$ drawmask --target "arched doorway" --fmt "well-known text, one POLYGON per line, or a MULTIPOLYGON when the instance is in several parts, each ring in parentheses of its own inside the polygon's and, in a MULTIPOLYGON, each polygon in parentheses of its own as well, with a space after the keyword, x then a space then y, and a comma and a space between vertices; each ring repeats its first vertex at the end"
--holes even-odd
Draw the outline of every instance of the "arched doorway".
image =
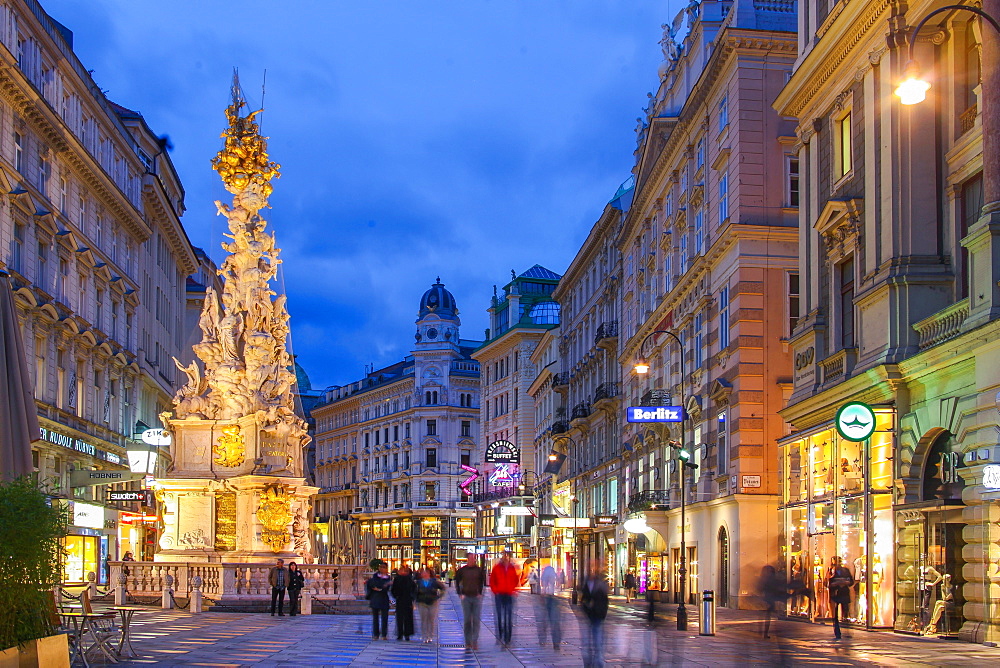
POLYGON ((729 607, 730 569, 730 544, 728 532, 724 526, 720 526, 718 533, 718 584, 715 599, 718 606, 729 607))

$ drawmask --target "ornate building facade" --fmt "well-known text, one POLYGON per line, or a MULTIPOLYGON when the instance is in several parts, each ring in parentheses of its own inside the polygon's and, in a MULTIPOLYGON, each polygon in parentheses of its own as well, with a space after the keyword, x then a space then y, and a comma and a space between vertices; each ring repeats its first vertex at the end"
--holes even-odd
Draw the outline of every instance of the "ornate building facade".
MULTIPOLYGON (((851 616, 858 625, 995 642, 998 638, 998 507, 990 470, 997 470, 998 324, 997 227, 984 203, 982 105, 980 77, 982 30, 991 30, 968 10, 937 13, 917 36, 915 56, 934 82, 926 102, 907 108, 892 92, 906 75, 909 31, 946 2, 832 2, 814 0, 800 3, 799 56, 794 74, 773 105, 784 116, 798 118, 796 150, 801 167, 800 252, 802 316, 790 340, 795 366, 791 399, 783 414, 795 432, 782 441, 782 528, 786 566, 820 591, 831 558, 840 557, 859 580, 851 616), (872 431, 855 437, 837 425, 841 409, 853 402, 860 403, 872 431)), ((830 611, 799 601, 792 612, 824 618, 830 611)))
MULTIPOLYGON (((65 579, 84 582, 91 573, 104 582, 107 562, 130 550, 140 557, 150 555, 155 546, 155 526, 141 520, 151 514, 137 504, 107 502, 107 491, 124 489, 121 485, 73 486, 71 472, 91 469, 128 470, 125 447, 136 443, 142 425, 157 426, 156 415, 169 405, 176 377, 171 355, 181 356, 186 275, 195 269, 195 255, 182 227, 183 190, 163 147, 139 114, 108 101, 74 53, 72 32, 48 16, 36 1, 0 3, 0 59, 5 64, 0 79, 0 186, 5 194, 0 213, 0 265, 12 275, 44 438, 33 446, 36 472, 55 498, 67 500, 74 523, 66 540, 65 579)), ((161 472, 169 459, 164 448, 158 465, 161 472)))
POLYGON ((545 333, 559 324, 559 305, 551 296, 561 276, 537 264, 520 275, 513 273, 501 296, 494 295, 489 309, 491 326, 487 340, 473 355, 482 370, 480 390, 480 420, 484 459, 481 477, 470 486, 471 499, 476 505, 476 536, 481 552, 497 560, 504 549, 511 549, 515 558, 528 558, 534 525, 535 488, 539 482, 535 444, 537 424, 534 402, 528 390, 538 373, 531 356, 545 333))
MULTIPOLYGON (((409 356, 392 365, 368 372, 361 380, 326 390, 326 401, 313 407, 312 415, 316 422, 316 467, 313 478, 321 492, 314 498, 316 523, 329 523, 328 537, 337 532, 336 522, 354 522, 362 534, 373 534, 377 555, 395 568, 403 564, 428 565, 438 569, 459 561, 474 548, 474 509, 458 485, 469 475, 462 467, 477 468, 482 464, 482 448, 478 442, 480 365, 471 355, 480 342, 460 339, 460 321, 454 296, 438 281, 420 297, 415 347, 409 356)), ((327 560, 336 563, 338 546, 327 540, 327 560)))

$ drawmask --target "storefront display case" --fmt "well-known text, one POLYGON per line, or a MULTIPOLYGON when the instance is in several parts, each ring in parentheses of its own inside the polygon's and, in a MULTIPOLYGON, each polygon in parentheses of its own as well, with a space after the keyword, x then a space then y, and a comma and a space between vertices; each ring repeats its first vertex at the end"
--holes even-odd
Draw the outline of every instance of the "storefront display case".
POLYGON ((831 617, 827 585, 828 573, 836 558, 853 574, 855 581, 846 621, 868 628, 891 628, 893 624, 894 602, 891 594, 894 574, 890 566, 893 562, 892 471, 895 414, 891 408, 875 408, 876 431, 864 442, 844 439, 831 425, 804 435, 800 434, 781 443, 782 469, 782 564, 794 593, 788 603, 788 614, 821 621, 831 617))

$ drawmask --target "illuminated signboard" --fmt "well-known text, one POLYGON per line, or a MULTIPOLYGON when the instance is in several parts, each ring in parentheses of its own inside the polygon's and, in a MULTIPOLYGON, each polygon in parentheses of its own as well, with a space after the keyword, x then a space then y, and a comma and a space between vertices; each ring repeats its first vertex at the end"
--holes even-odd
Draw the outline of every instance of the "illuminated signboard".
POLYGON ((103 529, 105 525, 104 510, 103 506, 79 502, 74 502, 73 507, 73 525, 75 526, 96 529, 103 529))
POLYGON ((497 464, 489 474, 489 483, 495 487, 513 487, 517 485, 519 476, 518 468, 518 464, 497 464))
POLYGON ((504 440, 498 440, 489 444, 486 449, 484 461, 487 463, 502 464, 506 463, 511 464, 518 464, 520 456, 518 447, 511 442, 504 440))
POLYGON ((867 404, 860 402, 849 402, 841 407, 838 411, 835 420, 836 430, 844 439, 857 442, 866 440, 874 433, 876 426, 876 417, 872 408, 867 404))
POLYGON ((678 406, 661 406, 659 407, 630 407, 626 408, 627 420, 630 423, 670 423, 683 422, 684 418, 684 412, 682 407, 678 406))

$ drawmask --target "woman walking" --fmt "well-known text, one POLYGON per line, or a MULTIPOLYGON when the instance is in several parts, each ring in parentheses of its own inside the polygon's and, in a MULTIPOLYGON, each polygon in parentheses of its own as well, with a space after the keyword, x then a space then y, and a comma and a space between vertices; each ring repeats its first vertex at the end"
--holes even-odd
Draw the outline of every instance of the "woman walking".
POLYGON ((301 590, 304 586, 304 575, 298 568, 296 562, 290 562, 288 568, 288 573, 289 577, 287 587, 289 599, 289 616, 295 616, 298 611, 299 598, 301 590))
POLYGON ((393 581, 390 591, 396 602, 396 618, 397 640, 404 640, 409 641, 414 632, 414 619, 413 612, 415 585, 411 569, 404 565, 398 571, 393 581))
POLYGON ((432 568, 424 567, 420 573, 420 578, 416 584, 416 599, 420 612, 422 639, 424 643, 433 643, 436 632, 439 599, 445 594, 446 588, 436 576, 432 568))

